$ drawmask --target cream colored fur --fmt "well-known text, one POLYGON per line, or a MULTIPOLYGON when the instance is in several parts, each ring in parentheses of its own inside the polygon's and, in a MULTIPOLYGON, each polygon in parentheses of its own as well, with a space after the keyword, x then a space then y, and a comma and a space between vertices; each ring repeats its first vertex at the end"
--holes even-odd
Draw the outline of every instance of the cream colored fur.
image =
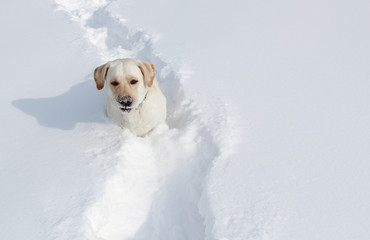
POLYGON ((166 117, 166 100, 158 85, 155 75, 155 69, 153 64, 134 59, 117 59, 96 68, 94 72, 94 79, 99 90, 101 90, 106 84, 107 94, 107 114, 114 122, 123 128, 128 128, 135 136, 143 136, 157 126, 165 121, 166 117), (122 107, 118 101, 120 96, 130 96, 134 100, 129 112, 121 110, 122 107), (132 84, 132 80, 137 80, 137 84, 132 84), (119 83, 114 87, 113 82, 119 83))

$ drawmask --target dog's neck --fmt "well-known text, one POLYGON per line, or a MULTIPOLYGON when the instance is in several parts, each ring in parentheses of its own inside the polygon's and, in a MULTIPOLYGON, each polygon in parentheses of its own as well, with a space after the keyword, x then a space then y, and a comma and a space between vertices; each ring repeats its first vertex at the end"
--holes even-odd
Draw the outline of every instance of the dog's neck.
POLYGON ((149 90, 150 89, 148 89, 142 101, 138 106, 138 107, 134 109, 136 110, 140 110, 143 104, 147 97, 149 90))

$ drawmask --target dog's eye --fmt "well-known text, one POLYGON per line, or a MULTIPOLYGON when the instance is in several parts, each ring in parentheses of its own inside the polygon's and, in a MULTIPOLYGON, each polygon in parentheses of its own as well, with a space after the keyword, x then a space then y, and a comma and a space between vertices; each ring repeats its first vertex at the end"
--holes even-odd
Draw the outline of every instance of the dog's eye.
POLYGON ((110 83, 114 86, 116 86, 120 84, 116 81, 114 81, 110 83))
POLYGON ((136 80, 131 80, 130 83, 132 85, 136 84, 138 81, 136 80))

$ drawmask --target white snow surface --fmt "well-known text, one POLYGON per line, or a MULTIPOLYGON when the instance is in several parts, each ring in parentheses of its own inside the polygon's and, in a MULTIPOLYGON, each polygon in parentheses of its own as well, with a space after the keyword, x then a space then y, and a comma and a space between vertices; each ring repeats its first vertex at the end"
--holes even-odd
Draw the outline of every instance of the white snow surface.
POLYGON ((365 1, 255 1, 135 0, 61 0, 40 2, 17 0, 0 3, 2 81, 1 98, 0 233, 1 239, 21 239, 172 240, 205 240, 370 239, 370 27, 370 4, 365 1), (143 138, 137 137, 113 124, 105 115, 105 91, 96 91, 92 74, 95 67, 110 59, 132 57, 151 62, 155 65, 160 86, 169 101, 167 121, 143 138))

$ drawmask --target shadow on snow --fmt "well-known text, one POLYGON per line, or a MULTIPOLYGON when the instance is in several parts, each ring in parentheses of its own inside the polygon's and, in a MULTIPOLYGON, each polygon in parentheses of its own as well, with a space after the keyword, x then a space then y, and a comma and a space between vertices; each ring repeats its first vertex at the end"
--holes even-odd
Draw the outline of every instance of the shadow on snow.
POLYGON ((63 130, 69 130, 74 128, 77 123, 105 122, 105 93, 97 91, 94 83, 91 79, 74 86, 68 91, 58 96, 46 98, 22 99, 16 100, 12 102, 14 106, 25 113, 34 117, 40 125, 50 128, 55 128, 63 130))

